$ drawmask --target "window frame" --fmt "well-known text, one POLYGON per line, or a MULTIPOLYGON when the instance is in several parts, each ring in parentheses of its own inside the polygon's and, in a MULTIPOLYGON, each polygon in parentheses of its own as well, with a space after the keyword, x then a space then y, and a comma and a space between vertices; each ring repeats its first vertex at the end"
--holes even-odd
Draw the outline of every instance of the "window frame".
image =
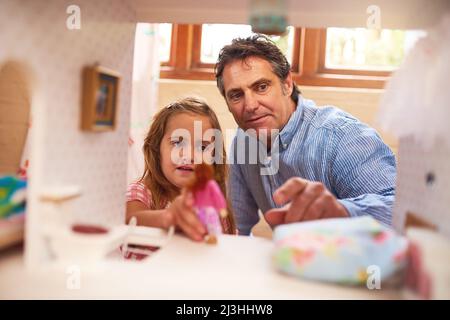
MULTIPOLYGON (((391 75, 391 71, 331 68, 325 67, 326 38, 327 34, 326 29, 295 28, 293 54, 291 66, 293 78, 298 85, 315 86, 340 87, 365 88, 382 89, 391 75)), ((160 78, 165 79, 208 80, 215 80, 214 71, 214 64, 200 62, 201 48, 202 25, 184 24, 173 24, 170 54, 170 61, 161 63, 160 78)))

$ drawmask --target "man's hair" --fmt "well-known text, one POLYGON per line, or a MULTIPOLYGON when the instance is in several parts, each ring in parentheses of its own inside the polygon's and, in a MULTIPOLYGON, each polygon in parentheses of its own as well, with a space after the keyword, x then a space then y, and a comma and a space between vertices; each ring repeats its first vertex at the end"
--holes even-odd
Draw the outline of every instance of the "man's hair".
MULTIPOLYGON (((285 81, 290 71, 290 65, 283 53, 279 49, 271 39, 264 35, 256 34, 246 38, 239 38, 233 39, 231 44, 223 47, 220 52, 215 68, 215 74, 218 88, 223 96, 225 97, 225 91, 223 81, 223 71, 226 65, 237 60, 245 61, 248 57, 259 57, 269 62, 272 66, 272 70, 282 82, 285 81)), ((297 104, 298 102, 299 90, 294 81, 291 99, 297 104)))

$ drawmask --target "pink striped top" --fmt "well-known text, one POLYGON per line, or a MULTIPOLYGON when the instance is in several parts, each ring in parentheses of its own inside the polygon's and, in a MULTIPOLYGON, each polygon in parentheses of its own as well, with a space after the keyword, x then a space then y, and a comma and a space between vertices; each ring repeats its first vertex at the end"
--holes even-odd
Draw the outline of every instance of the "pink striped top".
MULTIPOLYGON (((135 201, 139 201, 145 205, 149 210, 153 210, 155 208, 150 190, 141 182, 134 182, 129 185, 126 194, 126 202, 135 201)), ((230 234, 231 228, 229 221, 226 219, 220 218, 223 228, 225 233, 230 234)), ((169 204, 168 202, 166 208, 169 204)))
POLYGON ((151 193, 150 192, 146 186, 141 182, 134 182, 129 185, 127 191, 126 196, 126 200, 127 202, 134 201, 139 201, 143 203, 148 209, 151 209, 155 207, 153 202, 151 193))

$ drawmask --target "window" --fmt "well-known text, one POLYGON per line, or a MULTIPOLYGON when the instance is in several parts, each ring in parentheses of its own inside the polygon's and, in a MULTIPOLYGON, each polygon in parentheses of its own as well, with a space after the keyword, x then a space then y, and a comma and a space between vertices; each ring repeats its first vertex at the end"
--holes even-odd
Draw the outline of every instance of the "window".
POLYGON ((162 24, 158 24, 158 42, 159 58, 161 62, 161 63, 165 63, 169 62, 170 58, 171 45, 172 35, 172 24, 166 23, 160 23, 162 24))
MULTIPOLYGON (((416 40, 426 33, 422 31, 380 30, 339 28, 317 29, 289 27, 286 35, 272 38, 291 63, 293 76, 297 84, 302 85, 371 88, 383 88, 392 71, 398 67, 416 40)), ((176 24, 169 30, 165 31, 166 36, 171 33, 171 41, 168 46, 166 43, 164 56, 167 60, 161 64, 161 78, 201 80, 215 80, 214 73, 214 66, 221 48, 235 37, 245 37, 251 35, 251 28, 247 25, 213 24, 196 25, 176 24)))
MULTIPOLYGON (((239 37, 247 37, 252 35, 251 26, 247 25, 219 24, 202 24, 201 45, 201 49, 200 60, 202 63, 215 64, 217 60, 221 48, 227 44, 230 44, 233 39, 239 37)), ((294 27, 288 27, 288 31, 286 35, 282 36, 272 36, 271 38, 277 45, 291 63, 292 63, 292 59, 294 34, 294 27)))
POLYGON ((381 30, 357 28, 353 29, 341 28, 327 28, 325 60, 325 68, 336 69, 382 70, 393 70, 397 68, 403 60, 406 54, 420 37, 424 35, 424 31, 414 31, 392 30, 385 29, 381 30))

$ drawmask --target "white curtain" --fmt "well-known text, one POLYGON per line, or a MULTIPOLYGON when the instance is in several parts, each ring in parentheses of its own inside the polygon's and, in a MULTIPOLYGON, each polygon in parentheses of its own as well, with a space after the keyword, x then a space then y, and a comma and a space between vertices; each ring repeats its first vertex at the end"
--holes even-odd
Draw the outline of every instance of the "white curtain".
POLYGON ((159 67, 160 64, 158 54, 158 24, 138 23, 136 29, 133 72, 132 95, 132 103, 130 119, 129 149, 128 158, 128 166, 127 179, 128 183, 135 181, 141 177, 144 169, 144 159, 142 149, 144 139, 150 125, 152 116, 157 111, 158 91, 159 67))

